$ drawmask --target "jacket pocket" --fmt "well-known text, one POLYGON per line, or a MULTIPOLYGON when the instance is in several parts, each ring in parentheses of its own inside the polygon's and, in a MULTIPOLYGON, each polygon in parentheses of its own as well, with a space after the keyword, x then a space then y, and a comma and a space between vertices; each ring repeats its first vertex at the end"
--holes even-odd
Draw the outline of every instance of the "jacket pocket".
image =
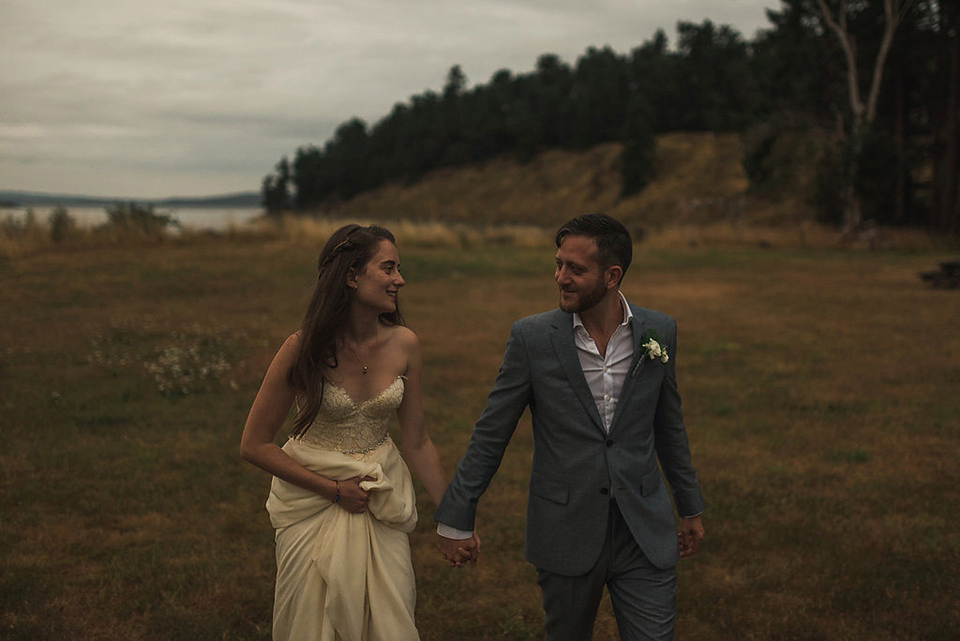
POLYGON ((550 480, 536 473, 532 473, 530 483, 530 491, 531 495, 539 497, 557 504, 564 505, 568 503, 569 497, 569 488, 566 484, 550 480))
POLYGON ((661 481, 660 473, 658 468, 655 468, 641 478, 641 495, 645 497, 649 496, 655 492, 660 487, 661 481))

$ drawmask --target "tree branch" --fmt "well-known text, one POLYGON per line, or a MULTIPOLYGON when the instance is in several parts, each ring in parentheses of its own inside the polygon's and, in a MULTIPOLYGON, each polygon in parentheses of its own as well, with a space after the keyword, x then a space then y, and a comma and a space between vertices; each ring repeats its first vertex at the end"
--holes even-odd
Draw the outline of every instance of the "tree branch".
POLYGON ((854 128, 859 129, 862 123, 864 108, 860 94, 858 72, 854 45, 846 29, 846 0, 841 0, 838 14, 839 24, 833 17, 829 8, 824 0, 816 0, 826 24, 837 36, 846 59, 848 74, 848 81, 849 95, 854 121, 854 128))
POLYGON ((883 37, 874 64, 873 74, 866 112, 865 124, 868 128, 875 118, 876 110, 883 73, 883 68, 893 40, 894 33, 910 8, 914 0, 906 0, 896 2, 892 0, 884 0, 884 9, 886 20, 883 37))

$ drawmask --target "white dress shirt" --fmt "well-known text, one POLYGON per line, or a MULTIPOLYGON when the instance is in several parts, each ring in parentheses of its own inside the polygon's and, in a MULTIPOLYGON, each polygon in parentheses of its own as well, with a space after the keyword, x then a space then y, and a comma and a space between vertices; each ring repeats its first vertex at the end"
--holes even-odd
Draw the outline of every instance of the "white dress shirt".
MULTIPOLYGON (((580 364, 606 431, 609 431, 616 409, 619 394, 627 376, 633 355, 633 340, 631 322, 633 315, 622 292, 618 292, 623 312, 623 320, 616 329, 608 342, 605 354, 601 356, 594 340, 585 329, 579 314, 573 313, 574 336, 580 364)), ((461 540, 471 538, 474 532, 461 530, 438 522, 437 530, 438 534, 449 539, 461 540)))
POLYGON ((619 395, 628 374, 634 350, 633 336, 630 323, 633 315, 623 294, 619 292, 623 312, 623 319, 608 341, 605 354, 601 356, 594 340, 586 330, 579 315, 574 312, 573 319, 576 346, 581 367, 606 431, 609 432, 616 410, 619 395))

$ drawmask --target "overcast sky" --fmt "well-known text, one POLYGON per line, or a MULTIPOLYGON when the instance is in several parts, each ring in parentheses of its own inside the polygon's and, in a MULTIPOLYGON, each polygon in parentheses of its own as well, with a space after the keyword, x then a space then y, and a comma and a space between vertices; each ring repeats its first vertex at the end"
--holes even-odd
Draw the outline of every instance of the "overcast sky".
POLYGON ((470 85, 487 83, 494 72, 505 68, 516 74, 531 72, 539 55, 554 52, 570 65, 590 46, 608 46, 623 54, 646 41, 661 27, 673 43, 678 20, 731 25, 749 39, 768 24, 764 9, 780 7, 779 0, 158 0, 0 0, 0 188, 130 198, 206 195, 259 190, 261 179, 283 155, 292 156, 299 145, 324 143, 339 124, 356 115, 372 125, 395 105, 427 89, 440 90, 451 65, 460 64, 470 85))

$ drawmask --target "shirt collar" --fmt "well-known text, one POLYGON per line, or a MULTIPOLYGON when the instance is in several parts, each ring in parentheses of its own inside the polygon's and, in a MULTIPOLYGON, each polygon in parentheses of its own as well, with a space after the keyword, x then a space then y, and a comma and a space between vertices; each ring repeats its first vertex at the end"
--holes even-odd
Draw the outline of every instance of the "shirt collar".
MULTIPOLYGON (((620 299, 623 312, 623 319, 619 326, 623 327, 628 325, 633 318, 633 313, 624 295, 618 289, 618 294, 620 299)), ((573 312, 573 326, 575 331, 582 329, 584 332, 586 331, 580 316, 579 313, 573 312)))

